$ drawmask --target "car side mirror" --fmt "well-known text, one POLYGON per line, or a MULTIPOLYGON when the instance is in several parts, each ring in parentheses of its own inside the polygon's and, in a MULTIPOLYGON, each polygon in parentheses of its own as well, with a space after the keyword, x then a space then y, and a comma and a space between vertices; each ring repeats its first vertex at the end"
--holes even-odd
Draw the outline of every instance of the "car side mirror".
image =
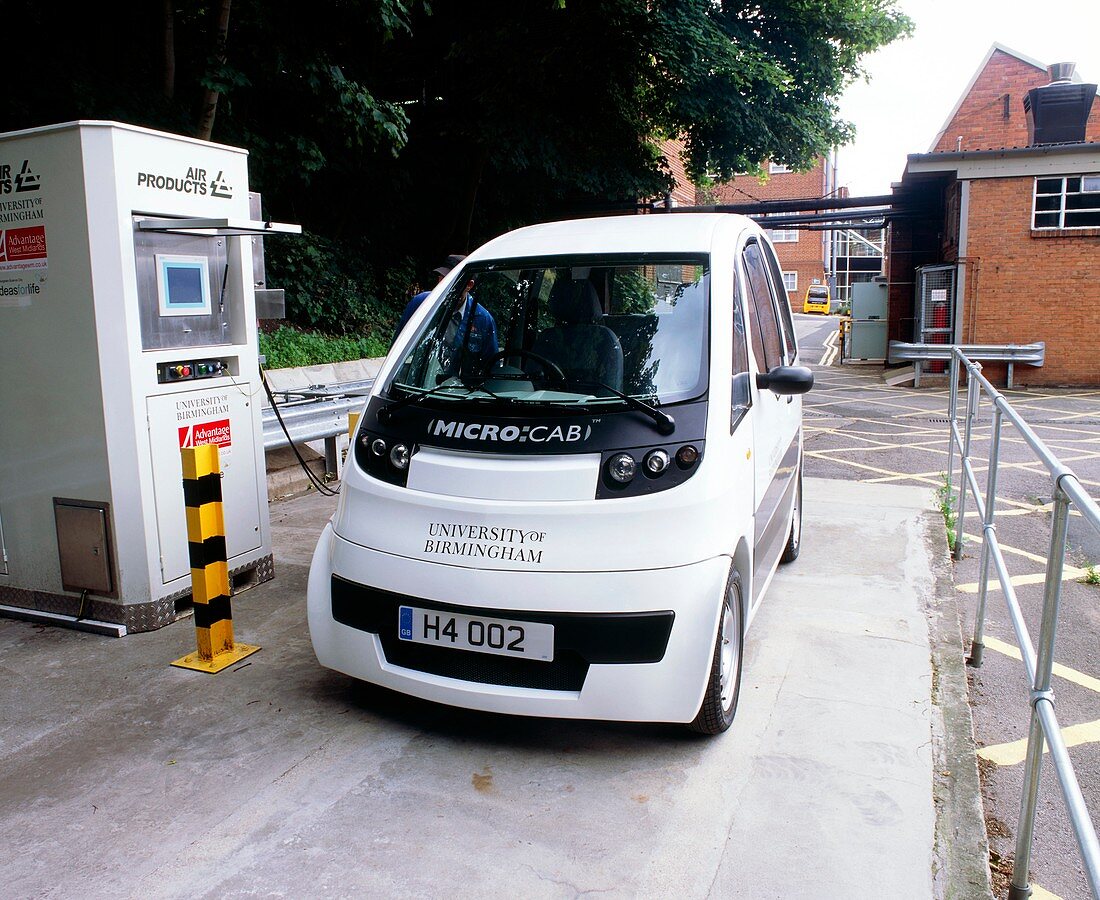
POLYGON ((766 373, 757 374, 756 379, 757 386, 762 389, 770 390, 778 395, 794 395, 807 393, 814 385, 814 375, 809 368, 801 366, 775 366, 766 373))

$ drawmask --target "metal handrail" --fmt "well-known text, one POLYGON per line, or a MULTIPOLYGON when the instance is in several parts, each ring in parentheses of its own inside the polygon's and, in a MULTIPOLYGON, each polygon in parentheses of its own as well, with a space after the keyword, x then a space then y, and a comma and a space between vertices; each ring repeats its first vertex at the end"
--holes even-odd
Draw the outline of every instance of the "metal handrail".
POLYGON ((1100 508, 1087 494, 1074 472, 1061 462, 993 385, 981 373, 981 364, 967 357, 964 346, 951 348, 947 490, 950 499, 956 444, 960 452, 960 476, 953 558, 961 559, 964 540, 963 524, 968 486, 982 522, 982 548, 980 560, 978 600, 970 663, 980 667, 984 650, 983 637, 990 560, 996 570, 1030 684, 1031 714, 1014 864, 1009 894, 1010 900, 1022 900, 1032 895, 1028 878, 1044 744, 1049 748, 1093 897, 1100 900, 1100 842, 1086 806, 1055 713, 1051 680, 1070 505, 1100 534, 1100 508), (1038 653, 1034 647, 996 535, 995 510, 1001 431, 1006 418, 1017 430, 1052 476, 1053 512, 1038 653), (993 405, 992 427, 986 489, 982 496, 970 457, 973 428, 983 390, 993 405), (967 373, 966 410, 962 434, 957 420, 960 365, 967 373))

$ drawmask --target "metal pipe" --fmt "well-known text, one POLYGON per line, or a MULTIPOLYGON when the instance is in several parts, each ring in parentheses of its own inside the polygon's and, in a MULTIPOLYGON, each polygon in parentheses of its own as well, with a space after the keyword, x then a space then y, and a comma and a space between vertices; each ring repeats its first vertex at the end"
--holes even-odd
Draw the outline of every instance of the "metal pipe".
POLYGON ((991 544, 991 555, 1004 593, 1011 622, 1018 643, 1029 684, 1033 684, 1036 667, 1036 656, 1028 628, 1023 616, 1015 590, 1011 583, 1006 564, 998 542, 994 539, 991 544))
POLYGON ((1043 758, 1044 733, 1037 711, 1033 708, 1031 712, 1027 753, 1025 765, 1024 784, 1017 833, 1016 847, 1008 900, 1023 900, 1032 896, 1028 877, 1034 825, 1035 808, 1043 758))
POLYGON ((1049 553, 1047 563, 1042 620, 1039 637, 1038 655, 1032 689, 1032 713, 1024 779, 1025 789, 1021 804, 1015 856, 1011 883, 1014 890, 1028 889, 1028 875, 1044 743, 1044 731, 1037 707, 1042 701, 1051 702, 1050 684, 1054 655, 1054 646, 1068 527, 1069 499, 1056 481, 1049 553))
POLYGON ((958 399, 959 356, 958 350, 954 349, 951 356, 949 377, 950 381, 948 414, 949 434, 946 480, 946 501, 950 505, 952 491, 954 456, 954 440, 958 434, 956 422, 958 399))
MULTIPOLYGON (((972 376, 967 383, 967 411, 964 438, 964 444, 961 455, 964 472, 969 459, 973 422, 977 412, 978 382, 972 376)), ((954 558, 958 560, 962 558, 963 550, 963 523, 965 515, 966 488, 967 484, 965 479, 960 479, 959 499, 957 509, 956 531, 953 554, 954 558)))
POLYGON ((963 471, 980 519, 984 522, 986 511, 986 505, 984 499, 979 491, 976 474, 973 468, 971 460, 968 457, 964 462, 963 471))
POLYGON ((1021 657, 1032 688, 1029 734, 1016 843, 1015 863, 1009 893, 1010 900, 1022 900, 1032 895, 1028 879, 1044 747, 1048 745, 1094 899, 1100 900, 1100 842, 1081 793, 1055 714, 1050 686, 1071 502, 1084 519, 1100 534, 1100 507, 1087 493, 1074 473, 1059 460, 981 373, 981 366, 966 357, 964 348, 952 348, 952 358, 967 371, 967 408, 965 433, 961 440, 954 416, 949 417, 949 467, 953 475, 953 442, 960 442, 962 467, 956 536, 956 559, 961 555, 966 489, 972 490, 983 521, 983 543, 974 649, 980 663, 981 641, 988 590, 988 562, 992 559, 1019 646, 1021 657), (1015 426, 1052 476, 1054 509, 1044 586, 1044 603, 1038 650, 1034 647, 998 541, 994 522, 1001 433, 1004 417, 1015 426), (970 457, 972 426, 977 414, 981 389, 987 392, 994 408, 987 487, 983 503, 970 457))
POLYGON ((985 505, 985 513, 983 517, 982 546, 979 573, 978 601, 969 664, 974 667, 981 667, 984 648, 983 638, 988 586, 988 576, 991 540, 997 540, 994 523, 1000 442, 1002 426, 1002 412, 999 406, 994 405, 990 444, 988 458, 987 485, 984 501, 985 505))
POLYGON ((1100 846, 1065 744, 1051 702, 1044 697, 1035 706, 1041 721, 1066 805, 1072 827, 1081 853, 1090 887, 1094 898, 1100 898, 1100 846))

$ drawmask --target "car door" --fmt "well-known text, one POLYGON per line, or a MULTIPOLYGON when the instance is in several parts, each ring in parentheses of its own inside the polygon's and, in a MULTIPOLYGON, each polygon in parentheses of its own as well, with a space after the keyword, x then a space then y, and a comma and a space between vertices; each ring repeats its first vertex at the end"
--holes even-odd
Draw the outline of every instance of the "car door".
MULTIPOLYGON (((751 383, 754 444, 754 559, 753 598, 756 602, 784 547, 788 534, 788 519, 793 500, 799 454, 800 398, 783 396, 758 386, 754 378, 751 383)), ((755 372, 766 373, 777 366, 793 364, 798 355, 792 327, 789 331, 783 326, 790 318, 785 296, 778 291, 768 273, 770 248, 756 236, 747 239, 741 254, 742 277, 750 328, 753 367, 755 372)))

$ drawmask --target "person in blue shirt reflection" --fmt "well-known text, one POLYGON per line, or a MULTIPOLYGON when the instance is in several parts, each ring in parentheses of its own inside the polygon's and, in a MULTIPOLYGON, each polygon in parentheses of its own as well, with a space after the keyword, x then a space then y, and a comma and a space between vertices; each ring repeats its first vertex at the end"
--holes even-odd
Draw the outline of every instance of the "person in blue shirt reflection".
MULTIPOLYGON (((406 324, 422 303, 430 294, 431 290, 425 290, 417 293, 410 298, 395 328, 391 344, 395 342, 406 324)), ((436 285, 454 269, 466 257, 456 254, 452 254, 447 257, 444 263, 432 270, 431 277, 435 279, 431 284, 436 285)))
POLYGON ((477 371, 483 361, 493 359, 499 351, 495 322, 491 313, 477 302, 472 292, 476 283, 470 278, 456 300, 444 329, 443 344, 443 365, 446 372, 455 374, 456 363, 461 363, 463 370, 477 371))

